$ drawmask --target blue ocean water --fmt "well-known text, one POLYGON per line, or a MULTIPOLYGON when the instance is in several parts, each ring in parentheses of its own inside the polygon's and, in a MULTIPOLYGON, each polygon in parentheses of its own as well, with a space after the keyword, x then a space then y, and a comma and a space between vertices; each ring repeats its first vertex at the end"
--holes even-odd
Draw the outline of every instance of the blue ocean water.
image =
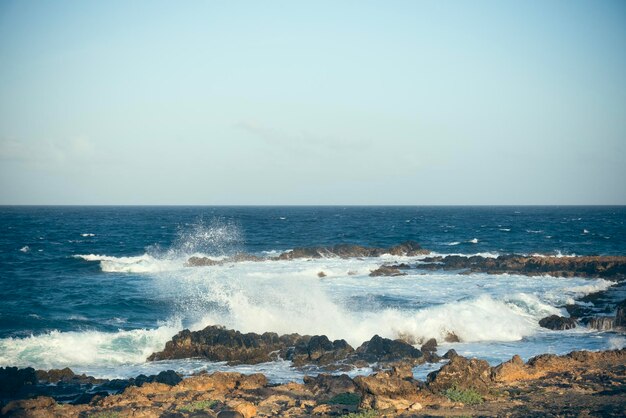
MULTIPOLYGON (((521 348, 522 343, 530 344, 539 352, 555 346, 554 336, 532 327, 537 316, 561 310, 564 304, 594 290, 608 288, 612 283, 591 280, 485 276, 463 276, 439 273, 395 279, 374 280, 366 274, 382 260, 335 260, 250 263, 214 268, 184 268, 184 260, 195 254, 219 257, 239 252, 274 254, 297 247, 343 243, 388 247, 411 239, 440 254, 475 254, 626 255, 626 207, 0 207, 0 365, 32 365, 39 368, 69 366, 97 373, 102 365, 123 375, 122 368, 140 365, 147 355, 182 328, 218 323, 246 331, 322 332, 356 341, 374 332, 392 337, 409 332, 421 338, 451 330, 465 336, 468 351, 512 345, 502 356, 521 348), (458 306, 476 315, 476 324, 454 323, 458 306), (512 312, 505 325, 489 324, 489 318, 504 307, 512 312), (326 271, 328 280, 318 278, 316 272, 326 271), (354 328, 365 320, 369 326, 354 328), (493 328, 491 335, 480 328, 493 328)), ((558 335, 564 346, 601 348, 617 344, 614 335, 584 332, 558 335)))

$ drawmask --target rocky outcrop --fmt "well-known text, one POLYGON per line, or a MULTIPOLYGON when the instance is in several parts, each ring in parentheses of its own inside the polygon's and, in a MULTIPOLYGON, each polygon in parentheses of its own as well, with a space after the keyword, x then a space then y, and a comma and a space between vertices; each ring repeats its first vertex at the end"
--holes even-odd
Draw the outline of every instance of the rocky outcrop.
POLYGON ((572 329, 576 327, 577 321, 573 318, 569 318, 561 316, 555 315, 551 315, 544 318, 539 321, 539 324, 541 327, 553 330, 565 330, 572 329))
POLYGON ((626 256, 591 256, 569 257, 531 256, 503 255, 496 258, 477 256, 468 257, 455 255, 441 256, 423 258, 421 263, 414 267, 418 269, 435 270, 464 270, 468 272, 479 272, 493 274, 521 274, 533 276, 540 275, 548 275, 560 277, 571 277, 575 276, 582 277, 605 278, 620 280, 626 279, 626 256))
POLYGON ((356 351, 358 358, 370 363, 379 362, 390 362, 407 361, 416 364, 424 361, 422 352, 411 345, 400 340, 392 340, 375 335, 371 340, 363 343, 356 351))
POLYGON ((427 383, 429 388, 434 391, 443 391, 450 388, 471 389, 483 394, 488 392, 492 382, 491 377, 491 367, 487 361, 475 359, 468 359, 458 355, 452 357, 446 365, 442 366, 440 370, 430 373, 427 377, 427 383))
POLYGON ((294 348, 291 347, 281 350, 282 357, 287 360, 291 360, 294 366, 301 366, 309 364, 323 365, 327 365, 340 362, 349 358, 356 351, 344 340, 336 340, 331 342, 327 337, 323 336, 304 337, 299 340, 294 348))
POLYGON ((292 361, 293 365, 297 367, 308 365, 324 366, 330 369, 344 368, 369 363, 387 363, 401 361, 407 361, 415 364, 425 361, 422 352, 411 345, 399 340, 393 340, 376 336, 364 343, 356 350, 344 340, 331 341, 325 336, 304 336, 293 334, 279 336, 275 333, 258 334, 254 333, 243 334, 238 331, 230 330, 217 326, 210 326, 200 331, 181 331, 168 342, 163 351, 152 354, 147 360, 153 361, 168 359, 197 358, 205 358, 212 361, 226 361, 230 364, 255 364, 280 359, 292 361))
POLYGON ((272 260, 289 260, 307 258, 344 258, 377 257, 387 254, 399 256, 412 256, 429 254, 431 252, 424 249, 417 243, 413 241, 409 241, 387 248, 371 247, 349 244, 339 244, 331 246, 299 247, 281 254, 275 257, 260 257, 255 255, 243 253, 239 253, 233 256, 224 258, 217 258, 193 256, 188 259, 186 263, 187 267, 216 266, 231 263, 249 261, 254 262, 272 260))
POLYGON ((8 398, 16 395, 21 391, 37 384, 37 374, 33 368, 18 369, 17 367, 8 367, 4 368, 0 368, 0 398, 8 398))
MULTIPOLYGON (((378 416, 500 416, 515 417, 582 416, 623 417, 626 410, 626 349, 602 352, 573 352, 564 356, 540 355, 524 363, 519 356, 491 369, 484 361, 449 354, 450 362, 429 375, 426 383, 414 379, 410 363, 393 364, 390 368, 371 375, 358 377, 322 375, 304 378, 304 383, 269 384, 264 375, 220 372, 193 376, 172 385, 156 382, 129 387, 115 394, 94 396, 87 405, 62 404, 49 397, 39 397, 0 403, 0 414, 15 417, 48 417, 67 418, 128 416, 139 417, 264 417, 273 416, 290 417, 335 416, 354 411, 374 410, 378 416)), ((18 375, 28 375, 29 382, 34 371, 29 370, 18 375)), ((60 373, 66 380, 71 379, 68 371, 60 373)), ((19 376, 11 370, 11 376, 19 376)), ((58 385, 66 385, 60 379, 58 385)))
POLYGON ((288 260, 302 258, 330 258, 334 257, 345 258, 370 257, 379 257, 385 254, 400 256, 414 256, 418 255, 429 254, 430 252, 424 249, 417 243, 413 241, 408 241, 389 248, 370 247, 348 244, 340 244, 332 246, 318 247, 295 248, 292 251, 286 252, 277 257, 278 260, 288 260))
POLYGON ((148 360, 152 361, 165 359, 204 358, 214 361, 226 361, 232 364, 254 364, 273 360, 271 354, 279 352, 287 347, 295 346, 303 337, 295 334, 279 336, 275 333, 267 333, 261 334, 251 333, 243 334, 238 331, 225 329, 219 326, 209 326, 202 330, 193 332, 188 330, 183 330, 173 337, 171 341, 167 342, 163 351, 151 355, 148 360))

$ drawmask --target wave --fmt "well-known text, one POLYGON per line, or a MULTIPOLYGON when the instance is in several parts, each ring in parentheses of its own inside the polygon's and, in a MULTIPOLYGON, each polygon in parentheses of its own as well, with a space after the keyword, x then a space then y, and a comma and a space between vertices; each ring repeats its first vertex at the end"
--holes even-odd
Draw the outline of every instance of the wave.
POLYGON ((81 233, 81 236, 84 237, 93 237, 96 235, 93 233, 81 233))
POLYGON ((12 338, 0 339, 0 365, 5 366, 32 367, 39 369, 64 368, 64 367, 109 366, 143 363, 150 354, 163 348, 165 344, 181 327, 180 322, 173 322, 154 329, 148 330, 144 329, 109 333, 96 331, 68 332, 53 331, 48 333, 24 338, 12 338))
POLYGON ((455 246, 460 244, 460 242, 456 241, 452 242, 450 242, 445 245, 451 246, 455 246))
POLYGON ((21 250, 18 251, 25 253, 29 252, 30 251, 30 247, 27 245, 26 245, 19 249, 21 250))
POLYGON ((476 238, 474 238, 470 240, 467 242, 474 244, 476 244, 480 241, 476 238))

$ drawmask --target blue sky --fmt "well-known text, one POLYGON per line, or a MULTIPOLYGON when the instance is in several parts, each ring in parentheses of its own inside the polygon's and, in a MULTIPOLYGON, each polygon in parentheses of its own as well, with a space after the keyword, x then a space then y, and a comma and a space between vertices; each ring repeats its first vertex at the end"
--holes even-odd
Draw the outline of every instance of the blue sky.
POLYGON ((379 1, 251 2, 2 1, 0 11, 0 204, 626 204, 626 3, 622 1, 379 1))

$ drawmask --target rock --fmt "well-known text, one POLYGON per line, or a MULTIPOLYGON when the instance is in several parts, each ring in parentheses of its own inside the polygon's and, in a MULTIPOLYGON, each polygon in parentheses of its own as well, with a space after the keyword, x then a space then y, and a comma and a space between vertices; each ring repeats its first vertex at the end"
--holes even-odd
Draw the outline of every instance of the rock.
POLYGON ((614 325, 616 327, 626 327, 626 299, 617 305, 616 309, 616 313, 614 325))
POLYGON ((190 257, 187 261, 186 266, 190 267, 211 266, 221 265, 225 262, 222 260, 216 260, 206 257, 202 257, 192 256, 194 257, 190 257))
MULTIPOLYGON (((55 406, 56 402, 51 397, 38 397, 34 399, 10 401, 10 402, 0 410, 0 415, 8 415, 29 417, 30 416, 37 416, 35 411, 39 410, 40 411, 55 406)), ((39 416, 50 416, 46 414, 39 414, 39 416)))
POLYGON ((449 360, 453 358, 458 356, 457 352, 453 349, 449 349, 444 355, 443 358, 445 359, 449 359, 449 360))
POLYGON ((437 341, 435 338, 431 338, 422 345, 420 349, 423 353, 426 352, 436 352, 437 350, 437 341))
POLYGON ((603 316, 597 316, 599 317, 594 317, 587 319, 587 324, 586 324, 588 328, 594 329, 602 331, 609 331, 614 329, 615 325, 615 317, 603 316))
POLYGON ((314 377, 304 376, 304 385, 317 397, 326 400, 343 393, 352 393, 356 391, 356 386, 352 379, 348 375, 344 374, 338 376, 325 374, 320 374, 314 377))
POLYGON ((389 248, 367 247, 358 245, 342 244, 326 247, 294 248, 292 251, 284 253, 274 259, 281 260, 288 260, 300 258, 315 258, 336 257, 343 258, 366 257, 378 257, 385 254, 404 256, 412 256, 424 254, 428 254, 430 251, 425 250, 417 243, 413 241, 408 241, 403 243, 389 248))
POLYGON ((257 415, 257 409, 252 403, 244 401, 238 400, 239 401, 232 402, 228 404, 230 408, 239 413, 245 418, 251 418, 257 415))
POLYGON ((389 371, 380 372, 369 376, 358 376, 353 380, 357 387, 363 395, 359 407, 361 409, 390 409, 399 410, 408 409, 410 405, 417 401, 418 394, 422 388, 421 384, 410 377, 407 377, 407 373, 400 368, 389 371))
POLYGON ((420 362, 423 356, 422 352, 411 345, 399 340, 392 340, 375 335, 371 340, 362 344, 356 351, 357 357, 370 363, 377 362, 396 362, 401 360, 415 363, 420 362))
POLYGON ((285 347, 294 345, 301 336, 289 335, 280 337, 275 333, 265 333, 261 335, 254 333, 243 334, 237 331, 224 329, 218 326, 209 326, 202 330, 193 332, 186 330, 181 331, 168 342, 162 352, 152 354, 147 360, 151 361, 167 359, 196 358, 204 358, 214 361, 226 361, 232 364, 255 364, 273 360, 269 354, 279 351, 285 347))
POLYGON ((37 375, 34 369, 30 367, 22 369, 18 369, 17 367, 7 367, 5 368, 0 368, 0 398, 5 397, 11 398, 21 391, 24 387, 36 385, 38 380, 37 375))
POLYGON ((321 272, 318 272, 317 276, 320 278, 323 278, 327 276, 323 271, 319 271, 321 272))
POLYGON ((217 414, 217 418, 248 418, 238 411, 228 410, 222 410, 217 414))
POLYGON ((332 342, 325 336, 314 336, 307 340, 302 338, 297 344, 293 350, 288 349, 283 351, 283 357, 288 360, 291 360, 295 366, 301 366, 307 364, 328 365, 345 359, 353 353, 354 349, 344 340, 336 340, 332 342))
POLYGON ((568 318, 560 316, 555 315, 551 315, 540 320, 539 324, 541 327, 553 330, 565 330, 572 329, 576 327, 576 320, 573 318, 568 318))
POLYGON ((433 270, 437 269, 452 270, 467 270, 471 272, 480 272, 492 274, 522 274, 534 276, 546 274, 559 277, 569 277, 573 276, 611 278, 622 280, 626 279, 626 256, 598 256, 564 257, 529 256, 503 255, 496 258, 477 256, 470 257, 452 255, 444 257, 427 257, 415 268, 433 270))
POLYGON ((459 337, 453 332, 447 332, 446 337, 445 335, 444 341, 450 343, 456 343, 461 341, 459 337))
POLYGON ((514 355, 511 360, 503 363, 493 368, 491 374, 492 380, 499 382, 511 382, 521 380, 525 380, 531 377, 532 375, 519 355, 514 355))
POLYGON ((407 274, 396 268, 392 267, 383 265, 377 269, 370 272, 369 276, 371 277, 388 276, 402 276, 407 274))
POLYGON ((483 360, 473 359, 469 360, 461 356, 455 356, 450 359, 449 363, 442 366, 440 370, 432 372, 427 376, 427 386, 436 393, 453 387, 457 387, 461 389, 473 389, 482 394, 487 393, 491 384, 491 368, 488 362, 483 360))

